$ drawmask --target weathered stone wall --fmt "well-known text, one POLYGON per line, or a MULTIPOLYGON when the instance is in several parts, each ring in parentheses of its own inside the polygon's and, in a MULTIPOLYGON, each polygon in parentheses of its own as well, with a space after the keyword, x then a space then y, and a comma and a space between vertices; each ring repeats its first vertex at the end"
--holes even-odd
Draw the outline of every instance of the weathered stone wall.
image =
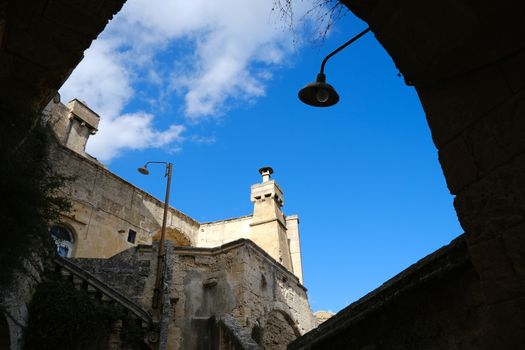
MULTIPOLYGON (((110 172, 99 163, 86 158, 64 147, 56 146, 52 155, 53 161, 59 171, 67 176, 71 176, 75 179, 63 189, 65 195, 69 197, 73 205, 72 212, 64 214, 63 221, 74 230, 75 238, 75 249, 72 255, 76 257, 108 258, 126 249, 138 244, 151 244, 153 236, 159 232, 162 223, 163 203, 150 195, 110 172), (128 242, 129 229, 136 231, 137 235, 135 243, 128 242)), ((173 208, 169 208, 167 223, 167 228, 182 232, 194 245, 199 223, 173 208)))
MULTIPOLYGON (((75 237, 73 257, 108 258, 136 244, 147 244, 159 239, 163 208, 163 203, 110 172, 103 165, 86 153, 84 148, 90 134, 95 133, 98 125, 99 116, 82 102, 74 99, 66 106, 61 103, 50 102, 44 112, 55 131, 58 143, 62 145, 54 148, 53 161, 61 173, 74 177, 73 181, 64 188, 65 193, 73 203, 73 209, 70 214, 64 213, 63 221, 73 232, 75 237), (128 236, 131 229, 136 232, 136 242, 128 242, 128 236)), ((177 246, 214 247, 242 238, 250 239, 259 245, 275 259, 297 275, 302 282, 302 272, 298 220, 297 214, 286 219, 281 209, 283 193, 274 180, 252 186, 252 201, 254 201, 254 215, 200 224, 196 221, 172 208, 169 209, 165 239, 173 241, 177 246)))
MULTIPOLYGON (((11 283, 0 291, 0 307, 3 313, 0 317, 4 317, 7 322, 8 328, 9 339, 2 339, 2 344, 11 344, 7 349, 14 350, 19 350, 23 349, 24 332, 27 326, 29 305, 37 286, 42 280, 42 276, 51 263, 51 255, 42 248, 41 244, 34 244, 34 250, 23 262, 23 268, 18 270, 13 273, 13 279, 11 283)), ((2 334, 3 337, 8 334, 2 334)))
POLYGON ((259 169, 263 178, 262 183, 258 183, 251 186, 251 193, 250 197, 254 205, 252 222, 250 224, 250 239, 259 246, 263 248, 266 252, 290 271, 293 271, 290 252, 290 248, 288 241, 285 215, 282 210, 284 203, 284 195, 282 190, 275 180, 270 180, 270 174, 274 172, 270 167, 259 169))
MULTIPOLYGON (((204 345, 209 336, 209 321, 211 317, 220 317, 227 314, 231 315, 237 324, 249 334, 257 327, 264 330, 271 312, 278 312, 285 315, 289 329, 293 329, 296 337, 315 326, 314 319, 308 304, 306 291, 295 276, 276 262, 252 242, 245 240, 240 240, 212 249, 175 247, 172 282, 169 298, 172 302, 173 311, 168 334, 168 349, 189 349, 204 345)), ((271 338, 270 334, 278 327, 269 327, 266 335, 271 338)))
POLYGON ((87 271, 106 284, 126 296, 146 310, 150 308, 152 297, 152 288, 147 288, 153 283, 154 275, 151 265, 156 266, 156 262, 155 255, 157 246, 137 246, 124 251, 108 259, 73 258, 71 261, 87 271))
POLYGON ((525 342, 525 167, 525 69, 525 2, 517 0, 507 0, 499 2, 438 0, 426 1, 424 5, 412 0, 342 0, 354 13, 369 24, 375 36, 391 56, 408 84, 415 86, 423 105, 449 189, 456 197, 454 203, 465 237, 471 268, 446 275, 431 287, 413 291, 413 298, 420 301, 423 311, 407 307, 396 309, 370 304, 380 310, 377 315, 367 314, 361 324, 332 332, 334 344, 348 338, 347 333, 353 335, 363 344, 379 337, 369 331, 377 329, 376 321, 385 322, 380 331, 390 343, 404 344, 403 348, 433 348, 437 344, 444 348, 513 349, 522 347, 525 342), (407 331, 397 326, 408 314, 413 318, 404 323, 407 331), (401 342, 400 335, 413 338, 401 342), (454 292, 448 289, 448 285, 456 285, 454 292), (474 304, 476 310, 467 309, 474 304))
POLYGON ((70 111, 67 106, 62 103, 54 103, 54 101, 50 101, 46 107, 42 112, 42 114, 44 117, 52 127, 52 129, 56 135, 58 140, 62 144, 66 144, 71 121, 68 117, 70 111))
POLYGON ((93 111, 83 102, 74 99, 67 104, 67 106, 60 102, 51 101, 41 113, 52 127, 60 143, 80 154, 88 158, 92 158, 85 150, 86 144, 89 138, 89 136, 96 133, 100 118, 100 116, 93 111))
POLYGON ((513 346, 503 346, 506 342, 504 338, 496 338, 488 345, 481 336, 483 326, 487 321, 483 314, 481 282, 470 260, 465 236, 461 236, 448 246, 441 249, 412 266, 387 282, 382 286, 328 319, 317 328, 291 344, 290 349, 445 349, 513 349, 513 346), (493 346, 497 343, 502 347, 493 346))
POLYGON ((224 333, 224 329, 217 331, 224 317, 231 317, 231 322, 236 330, 226 338, 244 338, 256 337, 259 343, 273 344, 270 349, 284 349, 289 342, 317 325, 309 306, 306 291, 297 278, 251 241, 241 239, 216 248, 174 247, 171 242, 166 242, 167 264, 162 310, 153 310, 151 306, 155 277, 158 245, 133 247, 109 259, 71 259, 74 263, 153 314, 156 322, 160 322, 160 344, 170 349, 210 348, 219 337, 232 333, 231 329, 224 333))
MULTIPOLYGON (((11 117, 1 121, 1 128, 8 134, 24 126, 29 126, 35 121, 28 118, 38 118, 37 114, 57 92, 59 88, 82 58, 84 51, 104 28, 113 15, 119 11, 125 0, 81 0, 74 3, 63 1, 5 0, 0 0, 0 106, 9 110, 11 117)), ((40 256, 32 256, 25 263, 26 271, 19 271, 12 285, 1 291, 1 305, 9 325, 12 350, 21 348, 21 333, 27 319, 27 306, 39 281, 45 259, 40 256)), ((19 139, 13 139, 11 143, 2 145, 10 152, 26 135, 22 134, 19 139)), ((2 232, 8 235, 12 232, 2 232)))
MULTIPOLYGON (((276 311, 284 314, 292 327, 296 330, 296 335, 303 334, 317 325, 316 320, 311 311, 308 303, 306 289, 300 282, 298 278, 272 259, 255 245, 247 246, 246 253, 242 260, 244 269, 243 298, 244 302, 251 307, 249 318, 264 330, 266 323, 271 312, 276 311)), ((255 324, 246 324, 252 328, 255 324)))
POLYGON ((225 315, 221 317, 211 319, 211 339, 213 339, 213 345, 210 349, 217 350, 259 350, 262 348, 253 339, 251 335, 247 334, 246 330, 238 325, 230 315, 225 315))
MULTIPOLYGON (((253 228, 251 224, 253 223, 253 215, 236 218, 206 223, 200 225, 196 247, 216 247, 233 241, 239 239, 248 239, 252 240, 253 228)), ((259 241, 259 246, 268 252, 271 247, 275 246, 279 247, 284 246, 289 250, 289 254, 282 254, 291 257, 291 265, 288 269, 295 274, 302 284, 302 262, 299 233, 299 220, 297 215, 291 216, 285 216, 287 242, 280 242, 270 233, 274 231, 282 230, 282 227, 276 222, 269 223, 261 230, 263 235, 268 235, 267 240, 273 240, 272 242, 266 243, 259 241)))
POLYGON ((284 314, 278 311, 271 311, 267 318, 266 323, 262 331, 261 346, 263 349, 282 350, 286 350, 288 344, 295 340, 299 334, 296 334, 296 331, 284 314))
POLYGON ((314 316, 315 316, 318 322, 318 324, 320 324, 326 321, 332 317, 333 315, 334 317, 334 313, 330 311, 319 310, 319 311, 314 312, 314 316))

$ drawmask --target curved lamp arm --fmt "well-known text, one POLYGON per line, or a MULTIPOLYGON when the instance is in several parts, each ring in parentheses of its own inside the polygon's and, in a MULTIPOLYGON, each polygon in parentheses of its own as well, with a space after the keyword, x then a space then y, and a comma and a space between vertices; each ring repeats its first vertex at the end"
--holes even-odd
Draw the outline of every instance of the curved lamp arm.
POLYGON ((333 56, 354 42, 367 33, 371 30, 370 27, 369 27, 364 30, 355 36, 326 56, 322 62, 320 70, 320 74, 324 74, 324 68, 327 61, 333 56))
POLYGON ((339 96, 334 88, 330 85, 326 83, 326 77, 324 73, 324 68, 327 61, 333 56, 357 40, 370 31, 370 27, 365 29, 325 57, 321 65, 320 71, 317 76, 316 81, 307 85, 299 91, 298 96, 303 103, 313 106, 320 107, 326 107, 334 105, 339 101, 339 96))

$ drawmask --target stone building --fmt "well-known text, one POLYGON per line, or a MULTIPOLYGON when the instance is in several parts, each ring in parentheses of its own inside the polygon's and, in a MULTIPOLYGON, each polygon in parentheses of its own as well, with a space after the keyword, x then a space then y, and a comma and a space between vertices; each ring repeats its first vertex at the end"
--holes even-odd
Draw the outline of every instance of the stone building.
MULTIPOLYGON (((408 85, 414 86, 421 100, 450 192, 455 196, 455 206, 465 234, 443 249, 424 259, 335 316, 291 345, 292 349, 335 348, 341 344, 348 349, 394 348, 521 349, 525 341, 525 261, 524 128, 523 91, 524 87, 525 11, 523 0, 506 0, 498 2, 429 0, 422 4, 409 0, 341 0, 352 12, 370 25, 372 32, 392 58, 408 85)), ((10 106, 15 112, 26 111, 40 112, 54 95, 81 59, 85 50, 122 6, 126 0, 78 0, 74 2, 21 0, 2 0, 0 5, 0 57, 3 63, 0 78, 0 105, 10 106)), ((124 305, 146 324, 152 317, 134 302, 69 260, 56 259, 65 277, 70 275, 76 286, 80 280, 91 292, 98 287, 103 299, 110 299, 124 305)), ((16 329, 23 328, 24 303, 31 298, 32 288, 18 288, 18 295, 2 290, 1 304, 6 321, 0 324, 3 335, 8 323, 12 349, 18 349, 16 329), (20 311, 16 324, 11 318, 15 309, 20 311)), ((248 340, 229 317, 223 317, 215 321, 234 333, 213 332, 212 336, 238 334, 237 339, 248 340)), ((30 118, 13 112, 1 125, 8 130, 12 123, 31 123, 30 118)), ((36 258, 34 273, 21 278, 37 282, 42 269, 36 258)), ((130 246, 138 257, 149 252, 141 252, 141 246, 130 246)), ((76 248, 72 244, 63 246, 63 253, 76 248)), ((261 338, 257 327, 253 327, 253 338, 261 338)), ((210 288, 215 283, 213 278, 205 283, 210 288)))
MULTIPOLYGON (((59 142, 65 147, 55 152, 55 163, 62 173, 76 178, 65 191, 68 197, 73 203, 73 210, 68 214, 64 214, 63 229, 57 229, 62 235, 69 236, 64 243, 69 245, 66 255, 73 257, 107 258, 138 244, 151 244, 152 240, 159 236, 163 211, 163 203, 149 194, 110 172, 100 163, 84 151, 89 135, 96 133, 100 117, 83 103, 75 99, 67 105, 51 103, 45 111, 56 132, 59 142)), ((302 270, 299 237, 299 220, 297 215, 285 216, 281 209, 284 203, 283 191, 271 176, 273 170, 269 167, 261 169, 262 183, 254 184, 251 189, 251 200, 254 204, 253 215, 207 223, 201 223, 173 208, 169 208, 167 224, 167 239, 173 240, 178 246, 215 247, 242 238, 250 239, 299 278, 302 283, 302 270)))
POLYGON ((213 335, 223 327, 235 328, 238 332, 225 334, 246 334, 245 339, 269 349, 284 349, 289 342, 316 326, 317 322, 308 305, 306 290, 302 284, 301 254, 299 240, 299 220, 297 215, 286 216, 282 210, 284 199, 283 191, 271 177, 273 170, 269 167, 261 168, 262 182, 251 186, 251 200, 254 206, 253 214, 237 218, 205 223, 201 223, 173 208, 168 208, 166 230, 166 269, 162 280, 163 288, 161 306, 152 308, 156 278, 158 244, 163 216, 163 202, 114 174, 84 151, 89 136, 97 132, 99 116, 81 101, 74 100, 66 104, 51 102, 43 112, 55 131, 58 142, 52 153, 52 161, 62 174, 74 177, 63 190, 72 203, 72 211, 63 214, 61 222, 54 224, 51 231, 60 255, 68 259, 67 266, 88 272, 94 279, 109 286, 131 300, 136 306, 153 315, 151 322, 159 324, 160 332, 155 340, 170 349, 204 348, 217 342, 213 335), (211 320, 221 327, 210 327, 211 320))

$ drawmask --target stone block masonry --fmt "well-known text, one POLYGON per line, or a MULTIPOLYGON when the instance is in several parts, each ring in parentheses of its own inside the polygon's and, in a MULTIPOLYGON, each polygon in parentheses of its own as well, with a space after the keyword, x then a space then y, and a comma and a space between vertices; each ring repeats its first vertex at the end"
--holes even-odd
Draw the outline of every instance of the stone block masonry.
MULTIPOLYGON (((288 343, 316 326, 317 322, 309 307, 306 290, 295 275, 291 273, 259 247, 249 240, 241 239, 215 248, 176 247, 168 240, 166 249, 168 266, 164 289, 164 310, 162 317, 156 316, 160 331, 160 342, 170 349, 184 349, 207 348, 215 343, 213 327, 217 327, 217 320, 228 320, 229 328, 238 329, 234 333, 268 349, 285 349, 288 343)), ((150 265, 150 257, 156 255, 157 244, 145 254, 146 246, 131 248, 109 259, 73 259, 74 263, 146 309, 150 309, 155 267, 150 265)))
MULTIPOLYGON (((464 236, 460 236, 449 245, 428 256, 385 283, 380 287, 339 312, 315 329, 290 344, 289 350, 308 349, 436 349, 512 349, 513 342, 497 336, 489 344, 480 338, 480 329, 489 329, 492 322, 484 317, 485 307, 482 303, 483 295, 482 285, 470 259, 466 240, 464 236)), ((492 329, 491 336, 496 335, 492 329)))
POLYGON ((260 334, 259 345, 270 342, 278 342, 271 349, 284 349, 290 341, 314 327, 316 323, 308 303, 306 291, 297 278, 251 241, 242 239, 214 248, 176 247, 172 280, 169 297, 173 302, 173 317, 169 326, 169 348, 179 349, 196 348, 206 337, 208 330, 205 326, 210 318, 230 315, 238 326, 253 338, 254 334, 260 334), (201 331, 195 332, 196 327, 201 331))
MULTIPOLYGON (((71 199, 73 207, 70 213, 63 213, 62 224, 67 227, 73 237, 72 257, 108 258, 138 244, 149 244, 160 239, 160 231, 163 214, 163 203, 142 190, 107 170, 101 163, 86 153, 85 148, 89 136, 97 131, 99 116, 81 101, 75 99, 66 105, 54 102, 49 103, 44 112, 56 135, 57 145, 53 147, 52 158, 57 170, 73 179, 63 190, 64 194, 71 199)), ((260 246, 277 261, 302 280, 302 266, 299 236, 299 219, 297 215, 287 217, 282 210, 284 202, 283 192, 275 180, 269 180, 273 170, 266 166, 262 183, 254 184, 251 188, 251 200, 254 204, 253 215, 205 223, 200 223, 172 207, 168 209, 166 239, 174 242, 177 246, 214 247, 240 239, 250 239, 260 246)))
MULTIPOLYGON (((523 273, 525 245, 524 225, 525 219, 525 147, 524 138, 525 114, 523 98, 525 83, 525 2, 517 0, 509 0, 497 3, 483 2, 430 0, 423 5, 411 0, 392 1, 384 0, 342 0, 352 11, 369 24, 377 39, 391 56, 408 84, 415 87, 422 103, 449 189, 455 197, 454 205, 465 234, 463 240, 468 264, 457 270, 442 275, 442 280, 427 288, 412 289, 412 296, 403 308, 389 305, 359 303, 344 315, 358 315, 357 307, 369 307, 368 312, 362 319, 318 334, 331 344, 341 344, 355 334, 355 342, 345 345, 348 349, 376 348, 399 343, 405 349, 460 348, 491 349, 519 349, 525 344, 525 281, 523 273), (378 327, 374 321, 383 326, 378 328, 383 340, 369 332, 378 327), (402 323, 407 314, 412 318, 402 323), (380 312, 373 314, 374 307, 380 312)), ((326 330, 339 319, 337 315, 319 328, 326 330)), ((310 341, 314 343, 321 340, 312 335, 310 341)), ((400 297, 395 305, 403 305, 400 297)), ((303 348, 304 343, 291 348, 303 348)))

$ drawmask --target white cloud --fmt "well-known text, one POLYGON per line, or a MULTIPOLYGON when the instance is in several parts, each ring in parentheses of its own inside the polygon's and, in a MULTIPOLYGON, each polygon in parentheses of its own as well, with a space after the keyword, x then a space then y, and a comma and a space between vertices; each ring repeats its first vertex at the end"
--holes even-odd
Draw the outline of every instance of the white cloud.
POLYGON ((117 157, 126 149, 136 150, 154 147, 159 148, 167 147, 174 142, 181 141, 184 127, 180 125, 172 125, 165 131, 156 130, 153 125, 153 115, 144 113, 122 114, 124 107, 133 96, 134 92, 132 85, 132 71, 122 63, 123 57, 114 47, 110 40, 101 39, 94 42, 92 46, 86 53, 86 57, 78 68, 71 76, 61 90, 61 94, 69 100, 76 97, 84 101, 101 116, 99 132, 91 138, 87 145, 87 151, 103 162, 108 162, 117 157))
POLYGON ((60 93, 70 99, 78 97, 80 100, 84 100, 99 114, 111 118, 118 115, 133 94, 133 90, 131 86, 130 71, 122 64, 120 54, 115 50, 114 45, 111 41, 101 39, 93 42, 92 47, 86 51, 84 59, 66 82, 62 88, 60 93))
MULTIPOLYGON (((128 33, 127 38, 132 38, 132 42, 126 42, 142 57, 150 55, 156 50, 160 50, 173 41, 179 39, 185 39, 194 44, 194 53, 185 57, 175 58, 172 64, 173 70, 169 76, 172 90, 184 93, 184 111, 186 116, 194 120, 221 114, 225 111, 228 100, 249 100, 265 95, 265 81, 253 66, 257 64, 267 67, 282 64, 287 55, 293 51, 293 35, 279 23, 280 13, 272 11, 273 0, 227 0, 217 1, 197 0, 189 1, 157 0, 154 5, 150 0, 135 0, 124 7, 116 33, 128 33), (187 67, 184 71, 174 68, 187 67)), ((312 6, 312 1, 296 2, 295 10, 297 18, 312 6)))
MULTIPOLYGON (((181 142, 184 127, 174 124, 164 131, 155 130, 153 115, 141 112, 123 115, 126 107, 137 94, 137 83, 148 84, 157 95, 142 97, 159 102, 169 100, 165 97, 175 93, 181 95, 184 105, 182 109, 187 120, 193 123, 225 113, 233 102, 251 101, 265 95, 265 85, 272 75, 272 69, 280 65, 293 50, 293 35, 277 22, 281 14, 272 12, 273 0, 224 0, 218 1, 196 0, 189 1, 173 0, 130 0, 86 53, 85 58, 73 73, 62 89, 61 94, 68 99, 78 97, 101 115, 100 131, 90 143, 89 150, 101 160, 108 161, 127 149, 142 149, 152 147, 176 147, 173 143, 181 142), (192 48, 187 53, 172 47, 178 40, 184 40, 185 48, 192 48), (166 58, 166 53, 175 52, 174 57, 166 58), (143 141, 137 142, 137 136, 141 136, 143 141)), ((312 6, 312 1, 296 2, 295 10, 297 18, 312 6)))
POLYGON ((158 148, 167 146, 176 141, 182 141, 182 134, 186 127, 179 125, 172 125, 167 129, 163 131, 156 130, 152 125, 153 118, 152 114, 138 113, 133 114, 125 114, 112 119, 101 119, 99 127, 100 132, 97 136, 97 142, 88 143, 87 151, 92 154, 96 155, 99 160, 104 161, 109 161, 119 155, 124 149, 139 150, 152 147, 158 148))

